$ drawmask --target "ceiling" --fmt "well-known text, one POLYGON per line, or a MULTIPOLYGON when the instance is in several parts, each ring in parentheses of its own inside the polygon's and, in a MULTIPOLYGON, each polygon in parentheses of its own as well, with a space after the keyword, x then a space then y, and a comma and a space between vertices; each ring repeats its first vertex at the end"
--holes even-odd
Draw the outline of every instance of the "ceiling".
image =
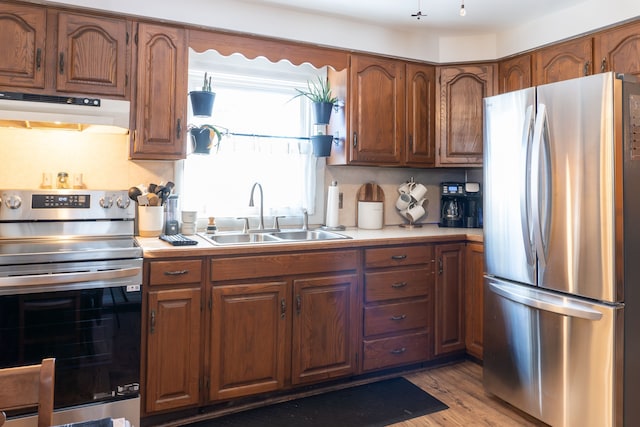
POLYGON ((550 13, 574 6, 587 0, 242 0, 246 3, 292 10, 307 14, 316 14, 366 22, 391 28, 403 28, 415 32, 420 27, 445 32, 494 32, 516 26, 550 13), (462 17, 459 13, 462 1, 464 1, 466 16, 462 17), (411 16, 420 10, 424 16, 419 19, 411 16))

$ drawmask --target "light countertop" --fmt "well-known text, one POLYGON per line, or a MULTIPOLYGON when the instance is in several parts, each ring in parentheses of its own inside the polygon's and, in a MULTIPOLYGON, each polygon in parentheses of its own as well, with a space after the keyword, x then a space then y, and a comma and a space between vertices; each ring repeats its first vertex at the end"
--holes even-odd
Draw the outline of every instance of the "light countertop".
POLYGON ((198 235, 186 236, 197 241, 198 245, 188 246, 173 246, 155 237, 136 237, 138 244, 142 247, 145 258, 167 258, 221 255, 254 254, 273 252, 289 252, 305 250, 312 250, 350 248, 356 248, 377 245, 390 245, 420 243, 441 243, 459 241, 483 242, 483 229, 451 228, 442 228, 435 224, 429 224, 421 227, 409 228, 404 228, 397 226, 390 226, 375 230, 348 228, 340 233, 350 237, 350 239, 296 242, 258 243, 235 245, 215 245, 198 235))

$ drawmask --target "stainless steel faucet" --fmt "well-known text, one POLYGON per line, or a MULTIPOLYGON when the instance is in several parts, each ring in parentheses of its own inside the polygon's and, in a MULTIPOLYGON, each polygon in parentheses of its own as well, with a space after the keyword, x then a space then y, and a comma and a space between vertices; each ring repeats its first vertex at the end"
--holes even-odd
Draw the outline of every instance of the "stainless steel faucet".
POLYGON ((249 207, 254 207, 254 191, 257 185, 260 191, 260 207, 259 214, 260 216, 259 221, 258 230, 264 230, 264 214, 263 210, 264 202, 263 191, 262 187, 260 183, 256 182, 252 186, 249 204, 249 207))
POLYGON ((304 230, 308 230, 308 213, 307 209, 303 208, 302 210, 303 218, 303 224, 302 229, 304 230))

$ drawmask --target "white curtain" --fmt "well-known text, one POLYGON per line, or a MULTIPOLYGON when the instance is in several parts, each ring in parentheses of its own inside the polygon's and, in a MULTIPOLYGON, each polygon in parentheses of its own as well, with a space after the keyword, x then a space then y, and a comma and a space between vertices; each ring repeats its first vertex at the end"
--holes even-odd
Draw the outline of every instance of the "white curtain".
MULTIPOLYGON (((214 147, 209 155, 190 154, 184 163, 184 186, 181 203, 184 209, 197 210, 203 216, 231 217, 255 214, 255 210, 248 207, 251 188, 256 181, 263 187, 265 215, 299 215, 303 207, 312 215, 315 211, 316 159, 313 155, 310 141, 305 139, 230 135, 224 136, 218 150, 214 147)), ((255 192, 254 199, 256 206, 259 206, 259 193, 255 192)))

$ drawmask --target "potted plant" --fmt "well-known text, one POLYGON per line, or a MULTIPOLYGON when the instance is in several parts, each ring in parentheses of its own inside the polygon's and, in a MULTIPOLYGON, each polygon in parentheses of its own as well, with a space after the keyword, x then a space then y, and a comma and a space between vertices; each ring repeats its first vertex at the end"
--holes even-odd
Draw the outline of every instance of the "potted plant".
POLYGON ((212 90, 212 77, 205 72, 202 90, 198 91, 192 91, 189 93, 192 107, 193 115, 197 117, 211 117, 213 105, 215 98, 215 94, 212 90))
POLYGON ((317 82, 307 81, 307 90, 295 89, 299 93, 294 97, 305 96, 313 102, 315 117, 315 124, 328 124, 331 115, 331 111, 335 103, 337 103, 338 99, 332 95, 330 84, 328 79, 317 76, 317 82))
POLYGON ((209 124, 204 124, 199 126, 193 125, 189 125, 188 129, 190 133, 192 142, 193 153, 198 154, 209 154, 212 147, 215 145, 217 151, 219 148, 222 136, 221 132, 214 126, 209 124), (217 139, 215 143, 213 138, 217 139))

